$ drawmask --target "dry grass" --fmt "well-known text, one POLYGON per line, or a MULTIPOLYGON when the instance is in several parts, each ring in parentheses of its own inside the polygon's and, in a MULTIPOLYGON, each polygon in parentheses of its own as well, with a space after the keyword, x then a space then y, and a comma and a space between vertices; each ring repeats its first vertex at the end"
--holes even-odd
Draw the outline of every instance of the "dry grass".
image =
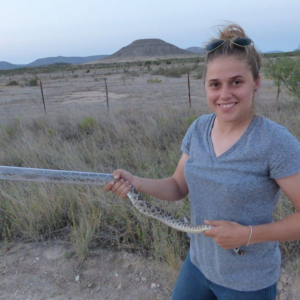
MULTIPOLYGON (((64 119, 46 118, 15 119, 1 127, 1 148, 0 165, 102 172, 112 172, 114 168, 122 167, 138 175, 159 178, 171 175, 180 156, 180 146, 181 140, 192 120, 191 115, 197 113, 186 109, 167 108, 163 109, 155 109, 147 113, 125 110, 109 115, 105 113, 99 116, 87 116, 82 114, 80 118, 70 116, 64 119)), ((36 183, 7 182, 1 181, 0 222, 0 238, 9 240, 19 238, 30 241, 42 240, 50 238, 62 238, 73 243, 78 255, 87 255, 89 247, 94 244, 151 252, 157 257, 175 262, 187 246, 187 240, 184 234, 175 231, 155 221, 140 215, 130 203, 115 198, 98 187, 59 185, 36 183)), ((166 203, 158 204, 179 217, 189 214, 187 201, 182 201, 170 206, 166 203)))
MULTIPOLYGON (((36 116, 32 115, 10 118, 0 128, 0 165, 99 172, 108 174, 117 168, 123 168, 137 175, 153 178, 163 178, 172 174, 181 154, 180 149, 181 141, 188 127, 197 116, 210 112, 205 108, 186 108, 181 105, 158 104, 143 110, 127 106, 111 110, 108 115, 105 111, 94 113, 83 110, 48 116, 36 116)), ((102 188, 98 187, 0 181, 0 240, 7 241, 19 239, 30 241, 53 239, 61 239, 73 245, 78 257, 85 257, 90 247, 96 245, 149 253, 177 267, 190 244, 186 234, 174 230, 154 220, 141 215, 128 201, 119 200, 112 195, 104 193, 102 188)), ((258 112, 285 126, 299 139, 300 131, 299 103, 291 100, 283 101, 279 110, 275 105, 275 92, 274 99, 264 99, 257 106, 258 112)), ((178 218, 189 215, 189 204, 188 199, 171 204, 146 197, 178 218)), ((293 211, 293 206, 283 196, 275 211, 275 218, 280 219, 293 211)), ((295 253, 299 256, 299 242, 281 243, 281 248, 285 257, 295 253)))

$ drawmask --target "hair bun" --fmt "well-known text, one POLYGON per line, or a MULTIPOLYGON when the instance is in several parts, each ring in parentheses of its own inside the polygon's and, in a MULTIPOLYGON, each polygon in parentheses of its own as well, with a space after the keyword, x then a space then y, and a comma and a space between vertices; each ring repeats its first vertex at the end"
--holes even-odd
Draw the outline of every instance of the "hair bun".
POLYGON ((227 25, 222 26, 223 28, 224 29, 219 29, 218 34, 219 32, 219 38, 222 39, 229 39, 237 37, 246 37, 246 35, 243 29, 237 24, 233 24, 235 23, 227 25))
POLYGON ((254 80, 258 80, 259 76, 259 72, 261 67, 261 58, 254 46, 254 42, 246 46, 240 46, 229 40, 240 37, 245 37, 249 38, 245 33, 245 32, 237 23, 229 22, 222 26, 218 26, 217 35, 208 42, 204 47, 219 40, 225 40, 225 42, 218 44, 214 44, 213 50, 209 51, 205 53, 205 58, 204 79, 206 76, 206 74, 209 63, 213 61, 217 57, 224 57, 235 56, 246 60, 248 66, 252 73, 254 80))

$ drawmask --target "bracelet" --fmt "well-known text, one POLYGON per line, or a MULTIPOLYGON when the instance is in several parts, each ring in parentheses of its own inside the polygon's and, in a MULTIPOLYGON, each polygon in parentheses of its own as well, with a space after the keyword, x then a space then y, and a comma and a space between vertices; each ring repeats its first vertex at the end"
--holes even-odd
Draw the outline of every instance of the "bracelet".
POLYGON ((248 242, 246 246, 249 246, 252 235, 253 231, 252 225, 249 225, 251 229, 249 237, 248 242))

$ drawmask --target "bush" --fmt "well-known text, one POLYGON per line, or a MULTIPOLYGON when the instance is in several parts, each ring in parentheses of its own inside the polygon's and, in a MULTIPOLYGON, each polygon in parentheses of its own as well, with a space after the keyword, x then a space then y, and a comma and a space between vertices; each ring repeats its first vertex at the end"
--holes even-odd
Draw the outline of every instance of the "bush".
POLYGON ((146 61, 144 65, 145 65, 145 68, 146 66, 149 72, 151 69, 151 61, 146 61))
POLYGON ((293 59, 289 57, 283 57, 283 56, 276 59, 268 61, 265 66, 265 73, 268 78, 273 79, 274 84, 277 86, 277 102, 279 98, 280 88, 282 83, 292 94, 300 99, 300 59, 293 59))
POLYGON ((28 83, 29 86, 37 86, 38 84, 38 79, 37 78, 33 78, 29 80, 28 83))
POLYGON ((195 79, 199 79, 198 80, 203 78, 203 67, 200 67, 196 74, 192 77, 195 79))
POLYGON ((160 68, 152 72, 152 75, 162 75, 167 77, 176 78, 181 78, 181 76, 186 74, 195 70, 199 70, 199 75, 201 72, 201 79, 202 77, 202 73, 203 67, 194 66, 190 67, 183 66, 181 67, 174 68, 168 69, 164 69, 160 67, 160 68))
POLYGON ((6 85, 9 86, 14 86, 18 85, 18 82, 16 81, 11 81, 6 85))

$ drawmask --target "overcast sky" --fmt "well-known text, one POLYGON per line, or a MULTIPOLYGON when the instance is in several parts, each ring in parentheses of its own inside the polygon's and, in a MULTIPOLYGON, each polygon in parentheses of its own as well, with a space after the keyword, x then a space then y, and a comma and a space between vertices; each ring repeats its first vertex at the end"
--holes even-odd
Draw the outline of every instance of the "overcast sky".
POLYGON ((253 40, 258 49, 263 52, 271 50, 294 51, 300 44, 300 0, 190 0, 186 1, 172 0, 39 0, 2 0, 0 8, 1 13, 0 22, 1 37, 0 54, 0 61, 5 61, 17 64, 24 64, 29 63, 39 58, 61 56, 84 56, 110 54, 138 39, 151 38, 158 38, 184 49, 193 46, 203 46, 208 39, 214 34, 214 25, 223 24, 226 20, 239 23, 253 40))

